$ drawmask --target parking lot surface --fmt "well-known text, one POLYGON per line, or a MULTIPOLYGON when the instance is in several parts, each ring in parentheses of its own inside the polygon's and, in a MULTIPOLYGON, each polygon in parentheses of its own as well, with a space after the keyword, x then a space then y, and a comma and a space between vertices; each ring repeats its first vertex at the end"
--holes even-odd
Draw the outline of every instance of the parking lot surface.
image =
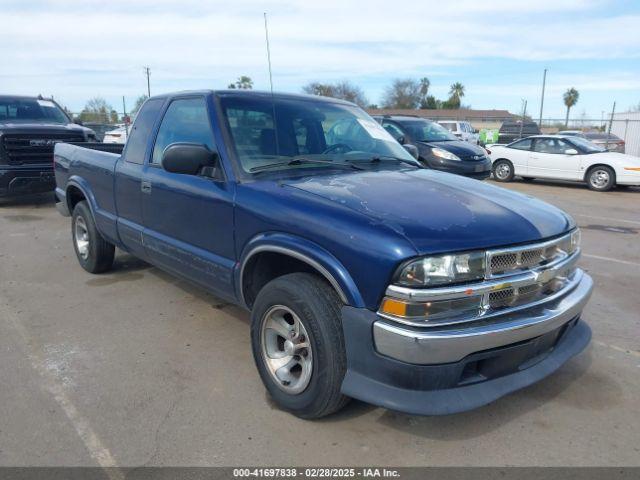
POLYGON ((539 197, 570 212, 583 230, 583 266, 593 276, 597 288, 583 316, 595 333, 590 347, 552 376, 539 383, 472 412, 442 417, 411 417, 354 401, 341 413, 316 422, 303 421, 273 407, 256 372, 250 350, 248 313, 119 251, 113 272, 97 276, 89 275, 77 264, 70 238, 70 221, 55 212, 52 195, 0 202, 0 466, 44 465, 123 466, 160 465, 381 465, 404 466, 431 465, 640 465, 640 189, 621 189, 599 194, 577 185, 535 182, 510 184, 505 187, 539 197))

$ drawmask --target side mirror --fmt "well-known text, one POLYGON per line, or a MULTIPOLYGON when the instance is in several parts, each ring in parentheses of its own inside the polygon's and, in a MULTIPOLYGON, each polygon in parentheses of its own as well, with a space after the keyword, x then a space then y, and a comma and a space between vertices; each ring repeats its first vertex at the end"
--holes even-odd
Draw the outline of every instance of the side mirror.
POLYGON ((397 142, 401 144, 402 145, 404 145, 406 140, 404 136, 400 135, 395 138, 397 142))
POLYGON ((208 149, 205 145, 190 143, 175 143, 170 145, 164 150, 161 162, 162 168, 168 172, 189 175, 197 175, 203 172, 204 169, 209 169, 208 176, 215 176, 215 168, 218 162, 218 154, 208 149))
POLYGON ((575 149, 571 148, 566 150, 565 151, 564 153, 568 155, 577 155, 579 152, 575 149))
POLYGON ((82 126, 83 124, 82 120, 81 119, 76 117, 77 118, 72 119, 72 122, 75 124, 82 126))
POLYGON ((419 155, 419 152, 417 147, 413 145, 409 144, 403 144, 402 146, 416 159, 418 159, 419 155))

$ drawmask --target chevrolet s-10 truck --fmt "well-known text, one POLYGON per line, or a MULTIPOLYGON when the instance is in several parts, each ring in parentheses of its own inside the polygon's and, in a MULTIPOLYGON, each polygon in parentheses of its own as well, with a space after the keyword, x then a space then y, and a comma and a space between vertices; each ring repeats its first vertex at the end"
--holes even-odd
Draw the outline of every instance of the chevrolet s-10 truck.
POLYGON ((300 417, 314 419, 338 411, 351 397, 406 413, 428 415, 450 414, 476 408, 548 376, 589 344, 592 331, 580 317, 594 285, 590 277, 575 265, 580 254, 580 232, 567 213, 536 199, 471 179, 424 168, 372 118, 352 103, 322 97, 241 91, 194 91, 152 97, 140 110, 122 155, 61 143, 55 145, 56 192, 60 213, 72 216, 72 241, 79 263, 86 271, 97 274, 111 269, 115 246, 167 271, 192 281, 218 296, 252 311, 251 343, 257 369, 270 395, 280 407, 300 417))

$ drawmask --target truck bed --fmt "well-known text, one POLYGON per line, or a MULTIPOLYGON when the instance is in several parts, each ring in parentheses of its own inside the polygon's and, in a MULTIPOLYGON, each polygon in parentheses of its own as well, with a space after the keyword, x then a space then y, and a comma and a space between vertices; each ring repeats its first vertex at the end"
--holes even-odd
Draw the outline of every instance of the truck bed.
POLYGON ((54 150, 54 168, 56 180, 56 191, 59 198, 64 198, 66 186, 76 184, 79 189, 84 188, 94 196, 96 208, 96 223, 100 224, 108 218, 114 218, 116 213, 114 187, 114 173, 117 162, 120 157, 120 153, 112 153, 118 148, 121 152, 123 145, 92 143, 73 144, 69 143, 57 143, 54 150))

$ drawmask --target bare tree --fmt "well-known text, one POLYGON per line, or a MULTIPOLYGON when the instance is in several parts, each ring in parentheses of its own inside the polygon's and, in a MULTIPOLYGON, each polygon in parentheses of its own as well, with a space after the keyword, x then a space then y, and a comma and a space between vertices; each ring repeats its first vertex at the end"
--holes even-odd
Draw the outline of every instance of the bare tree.
POLYGON ((361 88, 345 80, 333 84, 329 83, 311 82, 303 87, 303 92, 314 95, 325 96, 341 99, 352 102, 362 107, 366 107, 368 105, 368 101, 364 93, 361 88))
POLYGON ((421 97, 421 87, 420 83, 412 79, 395 79, 391 85, 386 89, 382 100, 383 105, 385 108, 408 109, 415 109, 420 105, 421 97))
POLYGON ((100 97, 94 97, 89 100, 80 114, 80 118, 83 122, 87 122, 110 123, 111 118, 111 113, 114 109, 108 104, 104 98, 100 97))

